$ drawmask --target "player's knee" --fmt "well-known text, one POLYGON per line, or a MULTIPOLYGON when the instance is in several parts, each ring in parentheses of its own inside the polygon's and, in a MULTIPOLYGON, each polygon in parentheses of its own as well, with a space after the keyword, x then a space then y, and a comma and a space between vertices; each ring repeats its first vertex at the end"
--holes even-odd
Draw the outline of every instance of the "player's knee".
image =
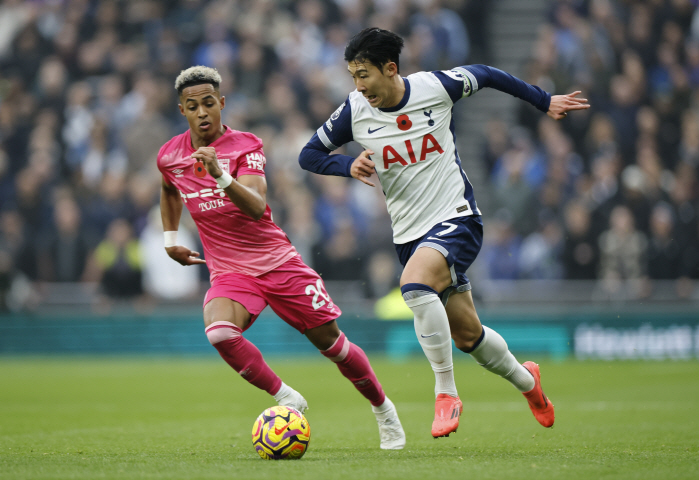
POLYGON ((318 327, 316 327, 306 330, 305 335, 315 347, 322 351, 330 349, 338 340, 342 334, 336 322, 332 321, 318 327))
POLYGON ((476 348, 482 337, 483 331, 479 323, 478 329, 472 328, 463 328, 457 331, 452 331, 452 337, 457 348, 467 353, 471 352, 476 348))
POLYGON ((204 308, 204 323, 206 328, 215 323, 224 322, 231 323, 242 330, 246 329, 249 324, 252 320, 252 315, 248 312, 244 306, 239 303, 223 297, 219 297, 213 299, 206 304, 204 308))

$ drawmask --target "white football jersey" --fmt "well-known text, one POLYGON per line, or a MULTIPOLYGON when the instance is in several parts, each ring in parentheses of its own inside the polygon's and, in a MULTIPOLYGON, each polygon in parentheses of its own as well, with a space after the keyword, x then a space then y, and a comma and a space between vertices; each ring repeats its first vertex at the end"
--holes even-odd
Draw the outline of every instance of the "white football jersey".
POLYGON ((334 150, 353 139, 365 149, 370 149, 376 153, 371 156, 386 197, 387 206, 392 222, 393 236, 395 244, 403 244, 421 237, 436 224, 457 217, 481 214, 475 203, 472 187, 463 169, 456 148, 452 108, 456 100, 474 94, 478 89, 476 79, 467 69, 460 67, 448 71, 415 73, 404 79, 406 90, 403 98, 397 106, 385 109, 373 108, 356 89, 316 133, 327 149, 334 150))

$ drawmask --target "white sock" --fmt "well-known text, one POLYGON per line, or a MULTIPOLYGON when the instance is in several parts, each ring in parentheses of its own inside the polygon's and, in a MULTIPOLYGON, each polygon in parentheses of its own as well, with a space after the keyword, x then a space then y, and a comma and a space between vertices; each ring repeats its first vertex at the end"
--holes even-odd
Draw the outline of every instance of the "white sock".
POLYGON ((439 298, 435 293, 419 290, 412 290, 403 294, 406 304, 414 312, 414 325, 418 340, 435 373, 436 380, 435 385, 435 396, 441 393, 449 394, 454 397, 458 396, 453 376, 452 343, 450 328, 445 308, 439 298))
POLYGON ((372 406, 372 410, 375 415, 377 419, 382 419, 387 416, 387 414, 393 410, 394 406, 388 397, 385 397, 385 401, 379 406, 372 406))
POLYGON ((278 392, 274 395, 273 396, 275 400, 279 403, 282 399, 291 394, 295 392, 295 390, 290 387, 283 382, 282 382, 281 386, 278 392))
POLYGON ((509 350, 505 340, 495 331, 483 325, 484 332, 484 336, 481 342, 475 350, 469 354, 482 366, 489 371, 498 375, 509 381, 521 392, 526 392, 532 390, 535 384, 533 376, 520 364, 509 350))

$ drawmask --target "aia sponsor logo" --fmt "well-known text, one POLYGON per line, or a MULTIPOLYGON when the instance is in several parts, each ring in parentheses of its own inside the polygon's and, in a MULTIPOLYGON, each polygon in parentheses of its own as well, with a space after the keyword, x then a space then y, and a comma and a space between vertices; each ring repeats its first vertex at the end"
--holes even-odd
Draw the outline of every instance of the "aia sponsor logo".
POLYGON ((420 149, 416 152, 414 149, 412 141, 408 139, 404 141, 405 150, 402 145, 394 147, 390 145, 384 146, 382 154, 384 165, 384 169, 387 171, 392 164, 397 163, 403 166, 407 166, 418 162, 418 153, 419 155, 419 161, 425 161, 429 153, 436 152, 443 154, 444 150, 433 135, 429 133, 422 137, 420 149), (408 161, 399 153, 399 149, 407 153, 408 161))

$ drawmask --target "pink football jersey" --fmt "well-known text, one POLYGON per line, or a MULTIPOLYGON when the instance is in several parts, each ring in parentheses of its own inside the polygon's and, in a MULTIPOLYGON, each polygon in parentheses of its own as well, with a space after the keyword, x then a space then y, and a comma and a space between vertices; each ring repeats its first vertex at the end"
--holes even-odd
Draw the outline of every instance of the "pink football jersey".
MULTIPOLYGON (((257 221, 244 214, 228 197, 208 173, 201 178, 195 174, 192 143, 189 130, 182 134, 174 137, 163 146, 158 153, 157 164, 166 182, 176 187, 198 228, 210 274, 211 281, 222 273, 233 272, 259 276, 276 268, 297 254, 284 232, 272 221, 270 206, 266 207, 263 217, 257 221)), ((264 175, 266 160, 263 153, 261 140, 251 133, 236 131, 226 127, 226 132, 209 146, 215 147, 220 167, 235 178, 245 175, 264 175)))

